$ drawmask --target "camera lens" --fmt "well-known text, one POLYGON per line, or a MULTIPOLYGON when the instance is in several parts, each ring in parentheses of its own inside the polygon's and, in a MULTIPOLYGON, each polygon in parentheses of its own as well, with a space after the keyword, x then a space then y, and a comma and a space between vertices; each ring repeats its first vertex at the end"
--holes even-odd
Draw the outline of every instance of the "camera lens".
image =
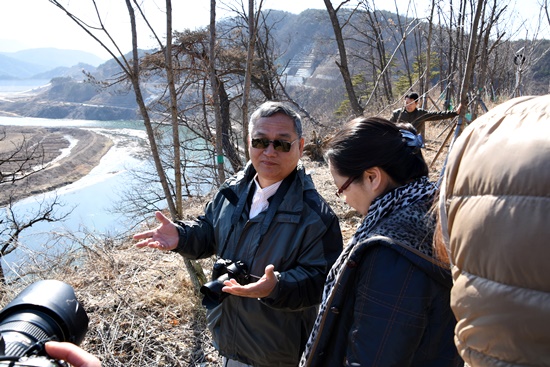
POLYGON ((228 295, 228 293, 223 292, 222 289, 224 286, 223 282, 229 278, 226 273, 219 278, 205 284, 200 288, 200 292, 204 295, 202 303, 207 309, 211 309, 215 307, 221 303, 228 295))
POLYGON ((43 280, 32 284, 26 288, 0 312, 0 352, 3 356, 20 357, 33 355, 42 348, 42 342, 53 340, 80 344, 84 338, 88 327, 88 316, 77 300, 74 291, 71 286, 63 282, 55 280, 43 280))
POLYGON ((215 263, 213 271, 214 278, 215 279, 205 284, 200 288, 200 292, 204 295, 202 303, 207 309, 212 309, 219 305, 229 294, 224 292, 221 290, 224 286, 224 281, 235 278, 241 284, 248 284, 248 274, 246 265, 241 261, 233 262, 229 260, 220 259, 215 263))

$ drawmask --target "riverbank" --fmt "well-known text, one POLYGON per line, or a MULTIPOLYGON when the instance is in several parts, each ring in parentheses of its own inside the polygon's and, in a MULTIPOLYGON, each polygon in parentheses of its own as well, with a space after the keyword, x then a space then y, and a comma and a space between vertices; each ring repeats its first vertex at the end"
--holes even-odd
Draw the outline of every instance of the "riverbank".
POLYGON ((3 174, 0 178, 0 206, 23 199, 30 196, 54 190, 72 183, 87 175, 100 161, 113 145, 110 138, 83 128, 0 126, 0 170, 3 174), (20 175, 9 175, 14 172, 32 172, 32 174, 20 175), (69 150, 67 154, 63 154, 63 150, 69 150))

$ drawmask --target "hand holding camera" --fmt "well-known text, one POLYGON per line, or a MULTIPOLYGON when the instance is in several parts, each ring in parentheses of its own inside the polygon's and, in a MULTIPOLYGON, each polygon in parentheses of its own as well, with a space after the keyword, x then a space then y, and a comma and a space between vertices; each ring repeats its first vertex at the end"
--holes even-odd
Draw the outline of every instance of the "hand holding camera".
POLYGON ((249 282, 248 284, 240 284, 234 279, 225 280, 222 290, 224 292, 243 297, 258 298, 268 297, 277 284, 278 278, 272 264, 265 267, 265 274, 257 281, 253 283, 249 282))
MULTIPOLYGON (((53 367, 66 366, 66 363, 46 353, 45 343, 49 341, 73 342, 74 347, 82 342, 87 331, 89 319, 84 309, 79 303, 71 286, 63 282, 55 280, 42 280, 32 284, 26 288, 5 307, 0 313, 0 366, 21 367, 53 367)), ((101 364, 91 365, 82 365, 82 367, 97 367, 101 364)))
POLYGON ((48 355, 53 358, 66 361, 75 367, 101 367, 101 363, 98 358, 80 348, 74 344, 65 342, 56 342, 52 341, 45 344, 45 349, 48 355))
POLYGON ((202 303, 207 309, 211 309, 219 305, 228 295, 228 293, 223 292, 224 284, 225 280, 234 279, 243 284, 248 284, 249 280, 248 267, 241 261, 234 262, 230 260, 222 259, 218 259, 214 265, 212 272, 212 278, 213 280, 205 284, 200 288, 200 292, 204 295, 202 303))
POLYGON ((262 298, 267 296, 272 292, 276 285, 278 280, 273 265, 268 265, 265 269, 265 273, 261 278, 255 275, 249 274, 247 266, 241 261, 232 262, 231 260, 222 259, 218 259, 214 265, 212 276, 214 280, 203 285, 200 290, 204 295, 203 304, 206 308, 210 309, 217 306, 230 294, 243 297, 256 298, 262 298), (257 280, 255 283, 252 279, 257 280))

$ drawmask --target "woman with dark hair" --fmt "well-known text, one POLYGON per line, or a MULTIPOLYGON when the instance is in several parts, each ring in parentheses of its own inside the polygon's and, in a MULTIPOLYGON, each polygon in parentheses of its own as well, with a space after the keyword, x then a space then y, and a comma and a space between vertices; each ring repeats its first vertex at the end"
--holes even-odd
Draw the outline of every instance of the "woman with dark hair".
POLYGON ((360 117, 351 121, 331 139, 326 156, 337 190, 336 194, 365 217, 362 223, 327 276, 320 310, 299 366, 435 366, 439 367, 464 365, 453 343, 453 330, 456 322, 450 308, 450 290, 452 283, 448 265, 437 259, 432 246, 435 220, 430 211, 437 189, 428 179, 428 168, 421 153, 422 139, 410 124, 396 125, 384 119, 360 117))

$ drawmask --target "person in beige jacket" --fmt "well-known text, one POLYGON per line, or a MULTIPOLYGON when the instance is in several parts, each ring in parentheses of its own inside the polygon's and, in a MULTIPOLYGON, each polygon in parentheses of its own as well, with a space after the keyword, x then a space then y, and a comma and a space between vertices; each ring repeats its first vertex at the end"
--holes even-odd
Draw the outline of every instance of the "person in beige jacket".
POLYGON ((534 97, 519 97, 499 105, 469 125, 456 141, 449 155, 440 194, 440 221, 444 243, 449 254, 454 285, 451 294, 451 306, 458 321, 455 331, 455 342, 461 356, 471 366, 550 366, 550 95, 534 97))

